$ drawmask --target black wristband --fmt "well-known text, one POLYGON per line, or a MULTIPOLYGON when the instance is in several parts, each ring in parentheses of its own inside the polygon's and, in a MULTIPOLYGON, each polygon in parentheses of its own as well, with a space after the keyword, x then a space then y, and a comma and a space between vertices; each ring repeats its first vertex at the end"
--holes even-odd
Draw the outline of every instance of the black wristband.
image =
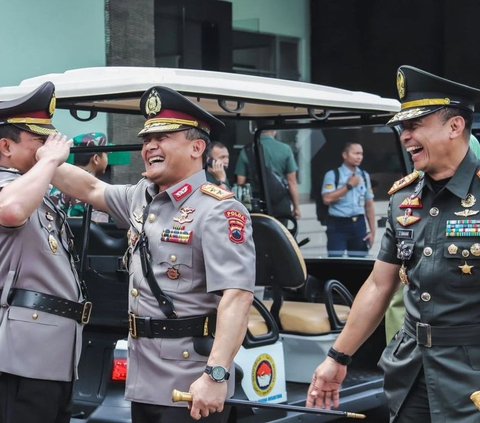
POLYGON ((345 185, 348 191, 349 191, 354 188, 353 187, 351 184, 350 184, 348 183, 345 185))
POLYGON ((342 365, 346 366, 350 364, 352 360, 351 356, 348 355, 337 351, 332 347, 328 351, 327 355, 333 359, 333 360, 342 365))

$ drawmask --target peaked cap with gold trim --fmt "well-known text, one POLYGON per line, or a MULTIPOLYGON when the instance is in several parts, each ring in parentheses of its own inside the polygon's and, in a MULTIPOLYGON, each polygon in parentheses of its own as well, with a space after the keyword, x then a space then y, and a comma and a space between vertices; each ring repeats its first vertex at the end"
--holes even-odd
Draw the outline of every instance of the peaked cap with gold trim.
POLYGON ((32 92, 20 98, 4 102, 0 102, 0 125, 12 125, 24 131, 30 132, 38 135, 47 136, 58 131, 52 124, 52 118, 54 114, 56 102, 55 99, 55 85, 51 82, 47 81, 32 92))
POLYGON ((480 101, 480 90, 475 88, 446 79, 411 66, 399 66, 397 73, 397 89, 401 105, 401 111, 388 121, 386 125, 395 125, 403 121, 418 118, 435 112, 444 107, 453 107, 462 109, 473 112, 475 103, 480 101))
POLYGON ((166 87, 158 86, 148 89, 142 96, 140 102, 140 108, 146 119, 143 129, 139 132, 138 136, 143 136, 148 133, 175 132, 192 128, 196 128, 210 134, 213 129, 220 129, 224 127, 224 123, 199 106, 195 104, 179 93, 166 87))

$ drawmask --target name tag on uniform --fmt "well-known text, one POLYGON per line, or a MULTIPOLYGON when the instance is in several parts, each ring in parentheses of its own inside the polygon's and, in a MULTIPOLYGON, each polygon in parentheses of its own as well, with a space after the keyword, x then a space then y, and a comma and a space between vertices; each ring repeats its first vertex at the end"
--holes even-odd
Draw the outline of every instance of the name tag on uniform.
POLYGON ((413 239, 413 235, 414 233, 412 229, 396 229, 396 238, 399 239, 413 239))

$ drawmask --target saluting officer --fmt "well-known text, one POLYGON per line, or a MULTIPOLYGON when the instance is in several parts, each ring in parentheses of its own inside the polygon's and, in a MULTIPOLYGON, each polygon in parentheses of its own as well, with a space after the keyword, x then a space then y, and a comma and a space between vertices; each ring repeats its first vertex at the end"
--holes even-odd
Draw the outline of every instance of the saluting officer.
POLYGON ((134 422, 187 422, 203 417, 210 422, 225 422, 228 416, 224 409, 225 398, 233 394, 234 383, 232 362, 245 336, 255 277, 255 258, 251 223, 247 210, 233 198, 233 194, 207 182, 203 166, 212 128, 220 128, 223 123, 178 93, 165 87, 153 87, 145 92, 141 99, 141 109, 147 119, 139 135, 143 141, 142 156, 145 166, 144 178, 135 185, 110 185, 69 164, 60 167, 53 182, 63 191, 111 214, 116 222, 129 225, 130 253, 129 263, 130 279, 129 315, 130 325, 128 370, 126 398, 132 401, 132 418, 134 422), (194 398, 189 411, 184 404, 172 404, 171 395, 174 388, 191 392, 194 398))
POLYGON ((55 207, 46 195, 55 169, 68 158, 71 143, 52 139, 46 144, 47 137, 56 132, 51 122, 55 107, 54 84, 47 82, 23 98, 0 103, 0 423, 68 423, 70 419, 70 403, 72 387, 81 350, 82 325, 88 322, 91 304, 85 301, 85 294, 74 267, 68 228, 65 223, 65 214, 55 207))
POLYGON ((406 315, 403 327, 383 353, 380 364, 385 373, 384 389, 389 403, 391 422, 475 423, 479 421, 478 411, 468 397, 480 388, 480 182, 480 166, 469 145, 474 106, 480 99, 480 91, 409 66, 400 66, 397 75, 397 88, 402 105, 401 110, 387 124, 399 126, 403 146, 412 158, 415 171, 395 183, 389 191, 391 195, 387 228, 374 269, 357 295, 347 324, 323 363, 316 369, 308 392, 307 406, 338 406, 340 385, 345 377, 350 358, 379 323, 398 285, 403 283, 406 315))

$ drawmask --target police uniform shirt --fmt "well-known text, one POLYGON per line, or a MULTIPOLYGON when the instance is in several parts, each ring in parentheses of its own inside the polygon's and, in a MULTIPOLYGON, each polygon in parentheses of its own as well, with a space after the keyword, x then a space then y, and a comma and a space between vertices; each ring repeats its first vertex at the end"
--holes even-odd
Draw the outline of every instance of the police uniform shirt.
MULTIPOLYGON (((404 300, 407 313, 414 320, 434 326, 452 327, 466 325, 480 325, 480 237, 475 231, 480 225, 480 177, 478 161, 470 150, 457 171, 442 190, 436 194, 429 180, 420 178, 391 196, 388 222, 378 259, 385 262, 399 265, 403 263, 397 256, 397 247, 401 242, 410 243, 413 249, 411 257, 404 261, 408 282, 404 289, 404 300)), ((385 372, 385 389, 393 414, 397 413, 423 364, 428 391, 435 395, 429 395, 432 419, 432 423, 449 422, 473 423, 479 421, 479 415, 469 398, 470 394, 480 388, 480 343, 474 338, 469 346, 452 340, 452 346, 435 345, 435 338, 431 347, 419 346, 416 340, 401 330, 383 353, 380 363, 385 372)))
MULTIPOLYGON (((250 217, 244 206, 233 198, 220 200, 201 192, 206 180, 204 169, 198 173, 163 192, 157 194, 155 185, 143 178, 136 186, 108 186, 106 193, 106 202, 116 222, 130 223, 131 244, 135 245, 135 233, 141 232, 143 207, 147 204, 146 192, 153 197, 144 223, 151 256, 151 263, 156 280, 163 292, 171 298, 179 318, 210 314, 216 310, 221 297, 215 294, 231 288, 253 291, 255 278, 255 255, 250 217), (179 226, 188 232, 188 243, 165 241, 165 232, 179 226)), ((191 337, 170 339, 154 338, 133 338, 129 337, 129 364, 126 391, 126 398, 133 401, 171 406, 185 406, 185 404, 172 404, 171 393, 173 389, 188 391, 190 384, 200 376, 204 370, 207 358, 194 351, 191 337)), ((160 319, 165 318, 143 275, 138 248, 133 250, 129 268, 130 276, 129 310, 137 315, 160 319)), ((233 394, 234 381, 233 371, 229 381, 229 395, 233 394)), ((209 185, 213 190, 219 190, 217 186, 209 185)))
MULTIPOLYGON (((1 291, 0 324, 0 371, 30 378, 60 381, 71 381, 74 376, 81 352, 82 325, 71 319, 28 308, 7 305, 7 296, 12 288, 18 288, 36 291, 78 302, 83 300, 76 272, 69 251, 67 238, 62 224, 64 217, 59 215, 45 197, 40 206, 21 227, 0 227, 0 287, 1 291)), ((0 169, 0 189, 20 176, 16 171, 0 169)))
MULTIPOLYGON (((360 183, 347 192, 345 196, 329 206, 329 215, 337 217, 350 217, 365 214, 365 207, 366 201, 374 199, 369 173, 356 168, 355 172, 360 178, 360 183), (365 174, 365 181, 363 176, 365 174)), ((338 184, 335 186, 335 174, 334 170, 329 170, 325 175, 322 188, 322 195, 333 192, 345 186, 354 173, 343 163, 339 168, 339 173, 338 184)))

